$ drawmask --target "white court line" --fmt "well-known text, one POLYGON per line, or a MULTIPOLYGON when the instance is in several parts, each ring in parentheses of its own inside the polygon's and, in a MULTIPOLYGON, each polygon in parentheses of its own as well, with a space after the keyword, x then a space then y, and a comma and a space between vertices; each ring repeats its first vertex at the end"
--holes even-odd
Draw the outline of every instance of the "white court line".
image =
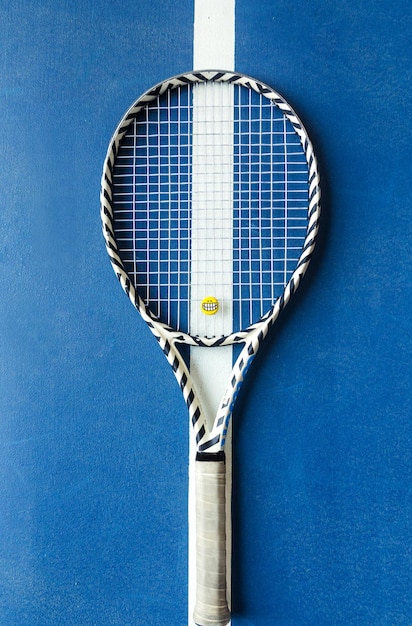
MULTIPOLYGON (((234 70, 235 30, 235 0, 194 0, 194 47, 193 66, 194 70, 218 69, 234 70)), ((212 422, 232 370, 232 346, 222 348, 208 349, 196 347, 190 349, 191 374, 194 379, 200 403, 209 422, 212 422)), ((214 238, 221 242, 211 254, 217 259, 223 246, 232 246, 232 183, 232 174, 226 167, 223 180, 214 179, 212 167, 206 177, 196 173, 196 152, 193 156, 193 170, 192 190, 201 191, 208 187, 214 198, 213 204, 220 202, 225 214, 220 214, 222 223, 213 222, 214 238), (230 176, 230 185, 225 183, 230 176), (230 236, 224 232, 230 230, 230 236)), ((192 237, 199 242, 199 250, 192 249, 192 257, 199 260, 191 276, 191 298, 192 302, 191 331, 199 334, 204 332, 203 324, 208 323, 214 324, 213 317, 200 314, 203 319, 198 317, 199 299, 214 294, 204 292, 210 286, 205 283, 204 272, 201 267, 204 253, 201 249, 201 231, 204 227, 202 211, 196 215, 197 208, 196 199, 192 206, 192 237)), ((191 428, 190 443, 189 489, 189 572, 188 625, 193 626, 193 612, 195 600, 196 578, 195 555, 195 528, 194 463, 196 448, 191 428)), ((223 268, 213 261, 212 266, 208 268, 208 276, 222 272, 231 275, 223 279, 227 289, 231 289, 232 277, 232 260, 227 258, 223 268)), ((227 491, 227 511, 230 519, 231 485, 231 437, 229 432, 226 443, 227 491)), ((230 607, 231 549, 231 526, 229 522, 227 529, 228 563, 228 590, 230 607)), ((224 332, 230 332, 232 323, 232 312, 230 307, 222 311, 224 332)), ((230 124, 222 125, 220 120, 217 124, 224 127, 225 141, 221 143, 233 146, 230 124)), ((222 94, 223 101, 233 110, 233 93, 231 89, 222 94)), ((200 112, 199 124, 209 123, 200 112)), ((200 95, 194 95, 194 108, 199 101, 200 95)), ((214 334, 213 329, 205 334, 214 334)), ((198 116, 198 112, 194 111, 194 117, 198 116)))
POLYGON ((194 50, 193 65, 195 70, 216 69, 234 70, 235 38, 235 0, 194 0, 194 50))

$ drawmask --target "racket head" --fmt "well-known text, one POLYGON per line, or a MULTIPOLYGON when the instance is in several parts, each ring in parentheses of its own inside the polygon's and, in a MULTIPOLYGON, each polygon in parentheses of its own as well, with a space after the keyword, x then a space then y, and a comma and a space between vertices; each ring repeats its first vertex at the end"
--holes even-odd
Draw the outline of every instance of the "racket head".
POLYGON ((315 245, 320 211, 320 188, 316 157, 304 126, 294 111, 281 95, 265 84, 243 74, 221 71, 204 71, 181 74, 166 80, 144 93, 124 115, 111 139, 104 164, 101 189, 101 212, 103 231, 110 260, 124 290, 147 322, 159 332, 174 333, 175 340, 192 345, 214 346, 239 343, 263 324, 270 325, 295 291, 308 266, 315 245), (192 308, 213 319, 212 333, 199 331, 191 322, 192 308), (196 254, 199 271, 205 275, 203 293, 193 298, 192 273, 196 254), (194 204, 203 205, 203 224, 196 233, 194 226, 194 204), (225 277, 221 280, 220 260, 227 255, 225 277), (225 218, 220 222, 211 216, 222 212, 225 218), (199 184, 199 167, 207 172, 199 184), (207 277, 214 274, 214 282, 209 289, 207 277), (232 320, 227 325, 228 306, 232 320))

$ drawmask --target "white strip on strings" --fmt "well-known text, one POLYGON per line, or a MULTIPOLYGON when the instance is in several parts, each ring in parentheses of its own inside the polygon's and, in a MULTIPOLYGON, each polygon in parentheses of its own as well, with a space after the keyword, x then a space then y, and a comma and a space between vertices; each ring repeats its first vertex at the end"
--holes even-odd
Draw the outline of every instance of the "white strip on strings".
MULTIPOLYGON (((232 219, 233 197, 233 90, 231 85, 210 84, 194 88, 193 99, 192 208, 192 254, 190 334, 212 335, 228 334, 232 329, 232 311, 231 307, 233 272, 232 254, 233 226, 232 219), (200 309, 200 303, 206 296, 213 296, 219 301, 220 309, 216 315, 204 315, 200 309), (218 116, 211 114, 212 108, 206 105, 206 88, 212 90, 207 96, 208 102, 215 98, 220 105, 212 111, 220 111, 218 116)), ((194 70, 217 69, 234 70, 235 14, 235 0, 194 0, 194 70)), ((211 349, 195 347, 190 349, 190 367, 201 405, 209 423, 213 422, 220 401, 230 376, 232 365, 232 346, 211 349)), ((195 599, 196 577, 195 559, 194 462, 196 451, 194 439, 191 432, 190 443, 189 491, 189 592, 188 625, 193 626, 193 611, 195 599)), ((227 492, 227 525, 228 592, 230 596, 231 527, 230 518, 231 484, 231 436, 229 432, 226 442, 227 492)))
MULTIPOLYGON (((233 122, 234 97, 233 85, 226 83, 201 83, 193 87, 192 176, 191 266, 191 296, 190 335, 213 336, 227 335, 232 332, 233 266, 233 122), (219 308, 215 315, 206 315, 201 308, 202 299, 211 295, 217 299, 219 308)), ((214 363, 217 356, 217 350, 200 349, 199 354, 209 353, 214 363)), ((201 371, 202 376, 208 373, 201 371)))

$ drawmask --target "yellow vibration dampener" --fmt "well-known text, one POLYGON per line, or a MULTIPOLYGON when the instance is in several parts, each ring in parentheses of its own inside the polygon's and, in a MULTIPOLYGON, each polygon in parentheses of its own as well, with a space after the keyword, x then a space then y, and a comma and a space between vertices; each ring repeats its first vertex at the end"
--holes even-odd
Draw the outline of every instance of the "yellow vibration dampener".
POLYGON ((217 299, 216 298, 212 296, 208 296, 203 299, 201 303, 201 309, 204 314, 208 315, 212 315, 216 314, 219 308, 219 304, 217 299))

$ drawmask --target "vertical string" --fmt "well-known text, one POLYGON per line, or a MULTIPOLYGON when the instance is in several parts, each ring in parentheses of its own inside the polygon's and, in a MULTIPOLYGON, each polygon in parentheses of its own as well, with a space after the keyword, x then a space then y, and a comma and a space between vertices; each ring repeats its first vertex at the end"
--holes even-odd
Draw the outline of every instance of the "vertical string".
POLYGON ((288 153, 287 136, 286 119, 287 118, 283 117, 283 135, 284 157, 284 257, 283 280, 283 284, 285 285, 287 281, 287 268, 288 238, 288 169, 288 153))

